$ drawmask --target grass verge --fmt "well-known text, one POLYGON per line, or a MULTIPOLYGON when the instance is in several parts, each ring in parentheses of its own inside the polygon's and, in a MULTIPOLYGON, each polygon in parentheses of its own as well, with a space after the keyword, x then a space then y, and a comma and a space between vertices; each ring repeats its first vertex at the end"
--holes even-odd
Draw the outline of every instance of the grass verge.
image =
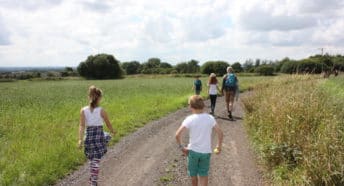
POLYGON ((267 169, 267 173, 276 185, 343 185, 344 181, 344 104, 343 98, 344 86, 344 77, 339 77, 327 80, 319 79, 318 76, 300 75, 294 76, 285 76, 276 78, 268 84, 256 88, 253 96, 244 99, 244 103, 246 111, 245 123, 252 141, 260 157, 267 169))

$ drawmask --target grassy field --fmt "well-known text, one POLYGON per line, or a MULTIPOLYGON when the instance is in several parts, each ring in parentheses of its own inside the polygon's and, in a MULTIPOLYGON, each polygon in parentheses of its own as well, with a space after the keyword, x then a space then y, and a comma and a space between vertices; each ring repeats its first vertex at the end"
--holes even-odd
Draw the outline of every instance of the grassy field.
MULTIPOLYGON (((0 84, 0 129, 0 185, 40 185, 53 184, 57 179, 62 177, 85 161, 82 150, 77 149, 79 114, 80 108, 87 105, 87 90, 90 85, 96 85, 104 91, 104 96, 101 106, 107 110, 111 121, 118 133, 111 143, 117 142, 121 137, 135 130, 148 122, 186 105, 187 97, 193 93, 192 88, 193 78, 170 78, 158 76, 159 77, 141 77, 118 80, 89 81, 83 80, 41 81, 19 81, 0 84)), ((239 77, 241 89, 244 90, 267 78, 261 77, 239 77)), ((206 84, 204 77, 202 84, 206 84)), ((203 90, 203 95, 207 94, 203 90)))
POLYGON ((282 185, 344 185, 344 179, 344 76, 327 79, 319 78, 319 76, 300 75, 298 76, 285 76, 276 78, 271 83, 256 88, 253 96, 244 100, 245 107, 247 112, 245 119, 248 130, 257 151, 265 165, 267 170, 267 175, 272 179, 273 184, 282 185))

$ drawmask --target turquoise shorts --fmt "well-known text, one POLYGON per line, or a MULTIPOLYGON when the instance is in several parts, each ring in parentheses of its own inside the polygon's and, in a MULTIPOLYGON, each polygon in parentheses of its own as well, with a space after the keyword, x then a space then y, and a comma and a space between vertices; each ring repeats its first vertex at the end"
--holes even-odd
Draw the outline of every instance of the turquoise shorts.
POLYGON ((208 174, 210 163, 210 159, 211 153, 200 153, 190 150, 188 152, 187 163, 188 161, 188 175, 192 177, 197 176, 208 176, 208 174))

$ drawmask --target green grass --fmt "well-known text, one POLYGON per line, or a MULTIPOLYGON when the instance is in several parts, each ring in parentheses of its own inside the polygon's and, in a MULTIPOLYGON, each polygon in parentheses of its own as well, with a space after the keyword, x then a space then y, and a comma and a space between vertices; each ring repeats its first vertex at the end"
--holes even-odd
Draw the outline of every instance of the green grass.
MULTIPOLYGON (((186 105, 188 97, 193 94, 192 90, 193 78, 187 78, 183 77, 177 78, 156 76, 158 77, 147 77, 129 78, 121 80, 104 80, 100 81, 72 80, 46 81, 27 81, 5 82, 0 84, 0 161, 0 185, 43 185, 52 184, 84 162, 85 158, 82 151, 77 149, 79 114, 80 108, 87 105, 87 90, 90 85, 95 85, 104 91, 104 96, 101 105, 108 113, 111 121, 118 134, 112 141, 112 145, 123 136, 134 131, 148 122, 186 105)), ((261 82, 260 77, 239 77, 241 88, 246 89, 256 82, 261 82)), ((206 85, 205 77, 202 85, 206 85)), ((206 95, 205 88, 202 95, 206 95)))
POLYGON ((338 77, 330 79, 324 79, 317 76, 302 75, 298 76, 283 76, 277 77, 267 85, 256 87, 254 96, 246 98, 244 102, 247 113, 245 118, 245 122, 252 140, 258 153, 266 166, 266 173, 272 179, 274 184, 281 185, 339 185, 344 184, 344 98, 343 94, 344 90, 344 77, 338 77))

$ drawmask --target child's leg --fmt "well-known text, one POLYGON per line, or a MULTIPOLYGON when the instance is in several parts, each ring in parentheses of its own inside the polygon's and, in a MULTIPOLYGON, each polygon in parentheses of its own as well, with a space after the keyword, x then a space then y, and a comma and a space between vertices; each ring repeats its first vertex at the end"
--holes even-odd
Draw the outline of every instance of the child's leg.
POLYGON ((198 177, 196 176, 192 176, 194 177, 191 177, 192 182, 192 186, 198 186, 198 177))
POLYGON ((200 181, 200 185, 203 186, 207 186, 208 184, 208 176, 201 176, 199 177, 200 181))
POLYGON ((90 184, 93 186, 93 185, 97 185, 98 176, 99 172, 99 167, 100 159, 95 158, 91 160, 90 163, 90 184))

